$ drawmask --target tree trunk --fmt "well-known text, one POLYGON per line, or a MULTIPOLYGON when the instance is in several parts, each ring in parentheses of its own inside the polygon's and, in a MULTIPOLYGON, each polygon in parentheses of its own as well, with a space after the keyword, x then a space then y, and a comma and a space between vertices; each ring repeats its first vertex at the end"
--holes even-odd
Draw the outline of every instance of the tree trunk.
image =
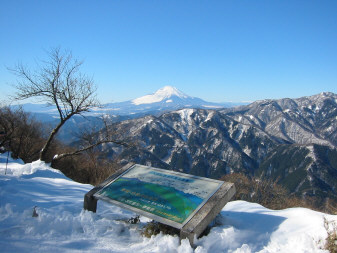
POLYGON ((55 136, 66 121, 67 120, 61 120, 59 124, 55 127, 49 136, 49 137, 44 146, 40 152, 40 154, 39 159, 42 161, 46 161, 47 159, 47 152, 55 136))

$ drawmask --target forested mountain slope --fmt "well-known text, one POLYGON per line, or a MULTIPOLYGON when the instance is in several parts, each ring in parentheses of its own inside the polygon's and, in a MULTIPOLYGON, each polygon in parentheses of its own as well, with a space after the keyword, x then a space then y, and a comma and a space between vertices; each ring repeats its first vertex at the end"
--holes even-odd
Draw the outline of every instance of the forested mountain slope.
POLYGON ((132 161, 162 168, 180 171, 206 177, 219 178, 225 174, 236 172, 241 172, 251 175, 268 177, 277 180, 294 193, 337 198, 337 95, 332 93, 322 93, 314 96, 295 99, 266 100, 254 102, 250 105, 220 110, 184 109, 166 113, 158 117, 150 116, 129 120, 114 124, 110 127, 116 134, 116 138, 130 141, 134 144, 126 148, 114 147, 106 144, 102 149, 108 156, 118 160, 122 163, 132 161))

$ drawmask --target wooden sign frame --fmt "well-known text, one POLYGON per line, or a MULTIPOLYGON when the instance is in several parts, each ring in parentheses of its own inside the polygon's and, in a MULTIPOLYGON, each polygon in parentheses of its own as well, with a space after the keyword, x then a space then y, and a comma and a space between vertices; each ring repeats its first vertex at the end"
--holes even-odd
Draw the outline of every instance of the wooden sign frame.
POLYGON ((180 235, 181 239, 188 238, 193 246, 194 237, 198 237, 232 197, 235 193, 235 189, 234 184, 212 179, 194 176, 182 173, 129 163, 107 179, 102 183, 87 193, 84 198, 84 209, 95 212, 97 208, 97 200, 101 199, 108 202, 152 219, 164 224, 180 229, 180 235))

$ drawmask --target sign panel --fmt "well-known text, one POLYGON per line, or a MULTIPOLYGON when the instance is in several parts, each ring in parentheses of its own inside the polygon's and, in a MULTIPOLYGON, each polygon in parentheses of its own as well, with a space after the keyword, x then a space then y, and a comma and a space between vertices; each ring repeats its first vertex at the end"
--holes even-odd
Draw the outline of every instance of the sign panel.
POLYGON ((158 221, 180 229, 190 220, 193 216, 220 187, 224 182, 216 180, 194 176, 186 174, 144 166, 136 164, 114 180, 106 185, 100 190, 93 195, 97 198, 101 199, 131 210, 158 221))

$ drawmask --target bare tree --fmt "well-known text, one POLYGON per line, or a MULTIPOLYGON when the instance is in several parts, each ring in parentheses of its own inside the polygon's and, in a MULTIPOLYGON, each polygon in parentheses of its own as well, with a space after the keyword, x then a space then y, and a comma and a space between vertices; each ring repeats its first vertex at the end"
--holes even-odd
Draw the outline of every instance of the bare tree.
MULTIPOLYGON (((96 89, 93 80, 79 71, 83 62, 73 59, 71 52, 63 52, 59 48, 55 48, 48 51, 48 61, 41 61, 42 65, 39 65, 35 71, 30 71, 27 67, 22 64, 18 64, 11 70, 20 80, 14 85, 17 90, 14 98, 20 100, 31 98, 36 98, 43 102, 56 106, 59 116, 59 122, 51 132, 40 153, 39 157, 41 161, 46 161, 47 152, 56 135, 60 129, 69 119, 75 115, 81 115, 94 107, 99 106, 99 102, 96 98, 96 89)), ((105 142, 115 142, 111 140, 104 139, 81 149, 73 154, 77 154, 105 142)), ((66 156, 66 154, 62 154, 54 158, 59 159, 66 156)))

